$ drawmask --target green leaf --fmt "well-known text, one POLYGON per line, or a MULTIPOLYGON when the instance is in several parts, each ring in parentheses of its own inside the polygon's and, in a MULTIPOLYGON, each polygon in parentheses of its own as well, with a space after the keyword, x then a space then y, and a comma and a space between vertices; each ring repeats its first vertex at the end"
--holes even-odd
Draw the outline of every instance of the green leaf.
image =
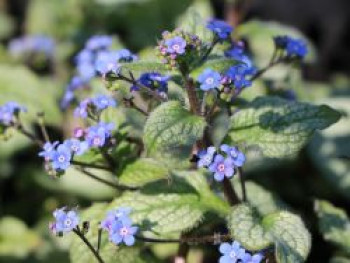
POLYGON ((170 69, 164 63, 153 61, 135 61, 137 62, 125 63, 120 64, 122 65, 121 70, 128 71, 130 71, 137 77, 143 73, 148 72, 158 72, 164 74, 170 73, 170 69))
POLYGON ((215 59, 210 59, 208 60, 202 65, 196 69, 191 73, 191 76, 196 79, 205 69, 209 68, 218 72, 223 73, 227 70, 232 66, 238 63, 236 60, 225 58, 217 58, 215 59))
POLYGON ((201 173, 193 171, 188 171, 184 172, 177 172, 168 180, 159 181, 146 185, 141 192, 130 192, 124 193, 121 197, 114 200, 110 206, 114 208, 126 206, 133 209, 131 216, 134 222, 141 225, 142 233, 146 235, 160 235, 161 237, 172 236, 179 236, 181 232, 189 230, 198 225, 206 212, 213 211, 223 216, 227 215, 229 211, 229 206, 222 200, 213 193, 207 183, 205 178, 201 173))
POLYGON ((127 165, 119 178, 119 182, 126 185, 138 187, 138 186, 142 186, 148 183, 162 179, 167 177, 168 173, 168 169, 158 162, 152 159, 148 158, 139 159, 132 163, 127 165))
POLYGON ((203 118, 192 114, 181 105, 180 102, 170 101, 161 105, 153 111, 146 122, 144 129, 144 134, 143 139, 148 155, 157 157, 160 159, 180 165, 187 165, 188 167, 192 148, 195 142, 201 138, 206 124, 203 118))
POLYGON ((334 256, 336 257, 332 257, 330 261, 330 263, 350 263, 350 258, 347 258, 339 256, 334 256))
POLYGON ((12 217, 3 217, 0 221, 0 258, 3 257, 24 258, 30 254, 30 253, 39 248, 41 241, 40 237, 33 231, 29 229, 22 221, 16 218, 12 217))
POLYGON ((319 227, 320 231, 323 235, 324 239, 332 243, 345 252, 350 256, 350 221, 345 211, 332 205, 332 204, 326 201, 320 200, 316 200, 315 205, 315 210, 317 214, 319 221, 319 227))
POLYGON ((339 113, 326 105, 316 106, 304 103, 292 102, 276 97, 261 97, 256 99, 231 117, 231 122, 228 137, 235 143, 244 145, 248 147, 257 147, 265 156, 270 157, 280 158, 294 155, 303 147, 316 130, 323 129, 338 121, 340 117, 339 113))
MULTIPOLYGON (((100 254, 105 263, 142 263, 151 262, 146 257, 142 256, 142 252, 140 248, 136 247, 128 247, 122 246, 118 247, 116 246, 108 240, 107 233, 103 233, 101 245, 100 254)), ((106 216, 106 212, 108 208, 107 204, 94 204, 94 205, 82 212, 80 216, 82 221, 89 221, 91 226, 89 231, 86 235, 87 239, 94 244, 98 238, 98 225, 101 220, 106 216)), ((92 253, 81 240, 76 236, 72 236, 72 243, 70 247, 70 258, 72 263, 95 263, 96 260, 92 253)))
POLYGON ((232 212, 228 218, 228 226, 233 238, 242 244, 242 246, 249 250, 256 251, 269 247, 273 244, 275 245, 277 262, 282 263, 287 263, 304 262, 306 259, 311 247, 311 239, 308 231, 299 217, 291 213, 285 211, 281 211, 270 214, 263 217, 259 216, 256 210, 245 204, 241 204, 232 208, 232 212))

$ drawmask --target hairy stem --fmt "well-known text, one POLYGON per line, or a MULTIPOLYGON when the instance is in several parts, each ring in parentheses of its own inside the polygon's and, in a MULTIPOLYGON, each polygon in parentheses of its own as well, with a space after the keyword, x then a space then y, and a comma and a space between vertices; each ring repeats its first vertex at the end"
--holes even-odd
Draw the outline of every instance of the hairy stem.
POLYGON ((148 116, 149 114, 149 113, 138 106, 136 105, 133 99, 134 98, 126 99, 128 98, 124 98, 123 100, 126 107, 132 108, 143 114, 144 116, 148 116))
POLYGON ((216 244, 220 243, 224 241, 228 241, 232 239, 230 235, 228 234, 211 234, 213 235, 199 236, 188 237, 182 236, 181 238, 177 239, 165 239, 149 238, 141 236, 136 235, 135 237, 137 240, 149 243, 175 243, 196 244, 203 244, 212 243, 216 244))
POLYGON ((87 246, 93 254, 99 263, 104 263, 104 262, 99 253, 92 245, 89 241, 80 230, 78 226, 75 230, 74 228, 73 231, 87 246))
POLYGON ((191 111, 193 113, 200 116, 201 114, 200 107, 200 105, 196 92, 194 80, 186 76, 185 79, 185 87, 188 95, 191 111))
POLYGON ((41 112, 37 114, 39 119, 38 124, 40 128, 42 135, 43 136, 45 141, 48 142, 50 141, 50 139, 44 123, 45 123, 44 118, 44 114, 45 113, 41 112))

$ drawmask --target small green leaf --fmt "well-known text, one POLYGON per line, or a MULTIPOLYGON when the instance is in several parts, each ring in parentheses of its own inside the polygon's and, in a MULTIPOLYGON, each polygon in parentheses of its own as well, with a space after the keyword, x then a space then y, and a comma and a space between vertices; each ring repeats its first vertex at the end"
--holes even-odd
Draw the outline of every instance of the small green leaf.
POLYGON ((205 120, 201 117, 192 114, 182 106, 180 102, 170 101, 161 105, 153 111, 146 122, 144 129, 144 134, 143 138, 148 155, 157 157, 168 162, 176 163, 181 166, 181 162, 188 166, 192 148, 195 142, 201 138, 206 124, 205 120))
POLYGON ((274 244, 276 251, 276 258, 278 263, 289 263, 304 262, 306 259, 311 247, 311 239, 308 231, 299 217, 291 213, 284 211, 277 212, 261 217, 256 210, 245 204, 241 204, 232 208, 232 212, 228 218, 228 224, 232 237, 239 242, 248 250, 257 251, 264 249, 274 244))
POLYGON ((339 113, 326 105, 316 106, 304 103, 292 102, 276 97, 261 97, 256 99, 231 117, 231 123, 228 136, 234 143, 243 144, 248 147, 257 147, 265 156, 270 157, 280 158, 294 155, 301 149, 316 130, 324 129, 338 121, 340 117, 339 113))
POLYGON ((138 160, 126 166, 119 178, 119 182, 126 185, 138 187, 136 186, 142 186, 148 183, 162 179, 167 177, 168 173, 168 169, 164 166, 158 162, 152 159, 148 158, 143 158, 138 160))
POLYGON ((345 211, 332 205, 332 204, 326 201, 320 200, 315 201, 315 210, 319 219, 319 228, 324 237, 324 239, 332 243, 348 254, 350 257, 350 221, 345 211))

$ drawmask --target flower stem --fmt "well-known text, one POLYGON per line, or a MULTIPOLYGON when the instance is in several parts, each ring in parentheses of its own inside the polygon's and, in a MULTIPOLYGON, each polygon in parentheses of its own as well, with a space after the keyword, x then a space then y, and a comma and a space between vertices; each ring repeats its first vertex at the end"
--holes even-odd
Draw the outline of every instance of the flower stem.
POLYGON ((242 192, 242 201, 245 202, 247 201, 247 195, 246 191, 245 180, 243 170, 240 166, 238 169, 238 175, 240 180, 242 192))
POLYGON ((215 233, 211 235, 191 237, 189 235, 188 237, 182 236, 181 238, 177 239, 165 239, 149 238, 141 236, 137 236, 137 234, 135 237, 137 240, 149 243, 178 243, 193 244, 197 244, 216 243, 214 244, 220 243, 223 241, 227 241, 232 239, 230 235, 228 234, 217 234, 215 233))
POLYGON ((240 201, 230 181, 227 177, 224 177, 223 184, 223 186, 224 194, 230 205, 233 206, 240 203, 240 201))
POLYGON ((92 245, 80 230, 78 226, 75 230, 74 228, 73 231, 76 235, 78 235, 81 240, 85 243, 90 250, 92 252, 99 263, 105 263, 99 254, 99 253, 92 245))
POLYGON ((195 88, 195 84, 193 80, 187 76, 184 77, 185 81, 185 87, 188 95, 191 111, 193 113, 200 116, 201 114, 200 105, 196 92, 195 88))
POLYGON ((110 168, 106 166, 90 163, 87 163, 73 160, 72 159, 71 164, 84 167, 93 168, 97 169, 110 171, 110 168))

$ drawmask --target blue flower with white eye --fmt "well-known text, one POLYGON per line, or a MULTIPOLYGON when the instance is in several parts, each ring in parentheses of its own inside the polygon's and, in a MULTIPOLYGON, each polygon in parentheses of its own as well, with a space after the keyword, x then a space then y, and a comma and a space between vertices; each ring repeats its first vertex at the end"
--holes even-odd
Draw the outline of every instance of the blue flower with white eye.
POLYGON ((230 78, 231 81, 237 89, 241 89, 246 87, 251 86, 252 82, 248 79, 247 79, 254 71, 253 69, 245 65, 241 64, 237 65, 235 65, 229 68, 226 73, 226 76, 230 78))
POLYGON ((95 68, 101 75, 105 75, 109 73, 113 73, 117 75, 120 71, 120 66, 118 63, 118 55, 116 52, 106 51, 102 51, 97 54, 97 57, 95 63, 95 68))
POLYGON ((93 98, 92 97, 92 102, 97 109, 99 110, 103 110, 109 107, 116 107, 116 101, 112 98, 109 96, 103 95, 99 95, 93 98))
POLYGON ((217 72, 213 70, 208 68, 209 69, 206 69, 199 75, 198 80, 200 84, 200 89, 204 90, 202 91, 207 91, 211 89, 213 89, 219 87, 221 79, 221 75, 217 72))
POLYGON ((212 146, 210 147, 209 147, 205 150, 199 152, 198 155, 199 159, 197 163, 197 167, 199 168, 204 167, 209 167, 211 164, 213 160, 213 158, 216 152, 216 148, 212 146))
POLYGON ((111 241, 112 242, 117 245, 123 243, 128 246, 132 246, 135 242, 135 238, 134 236, 138 230, 138 227, 132 225, 131 221, 125 221, 127 220, 121 221, 119 220, 112 223, 111 229, 109 233, 109 237, 111 241))
POLYGON ((183 54, 185 53, 185 49, 187 44, 185 39, 179 36, 176 36, 176 37, 169 39, 166 40, 165 43, 167 49, 166 50, 168 53, 173 54, 183 54))
POLYGON ((233 163, 236 167, 241 167, 245 163, 246 159, 245 155, 240 151, 239 151, 237 147, 231 147, 228 145, 225 144, 221 145, 220 149, 228 155, 232 159, 233 163))
POLYGON ((258 254, 251 255, 250 253, 246 253, 242 256, 241 261, 242 259, 242 263, 260 263, 262 261, 263 257, 263 255, 258 253, 258 254))
POLYGON ((54 234, 65 233, 71 232, 74 228, 76 228, 79 223, 79 217, 76 212, 72 210, 68 210, 64 207, 65 208, 57 209, 53 212, 53 216, 55 217, 55 222, 51 223, 50 226, 51 230, 54 234))
POLYGON ((70 166, 71 156, 72 158, 71 150, 67 147, 64 145, 62 144, 58 146, 56 150, 52 151, 52 153, 50 157, 52 162, 52 167, 57 171, 64 171, 70 166))
POLYGON ((107 123, 101 122, 97 124, 97 125, 89 127, 87 130, 86 139, 90 147, 101 147, 105 145, 107 139, 111 137, 111 133, 114 128, 114 124, 112 123, 107 123))
POLYGON ((302 58, 304 58, 307 53, 307 46, 305 42, 301 39, 297 39, 289 38, 289 39, 286 46, 286 51, 288 56, 296 56, 302 58))
POLYGON ((109 47, 112 45, 113 39, 112 41, 112 37, 105 35, 95 35, 97 36, 92 36, 92 37, 88 39, 85 45, 86 48, 93 51, 110 48, 109 47))
POLYGON ((63 145, 70 149, 75 155, 79 156, 83 154, 88 150, 89 146, 87 142, 78 140, 78 139, 73 138, 71 139, 65 140, 63 143, 63 145))
POLYGON ((107 214, 106 218, 101 222, 101 227, 106 230, 109 231, 112 229, 112 226, 115 221, 121 221, 126 222, 131 221, 129 217, 130 211, 131 213, 131 208, 126 207, 128 208, 121 207, 123 208, 119 208, 116 210, 108 211, 107 214))
POLYGON ((15 119, 20 112, 25 112, 26 110, 26 108, 22 106, 15 102, 8 102, 1 106, 0 107, 0 124, 2 124, 6 126, 11 124, 15 119))
POLYGON ((220 20, 212 19, 214 20, 210 20, 207 24, 207 28, 213 32, 220 40, 224 40, 228 38, 233 30, 233 27, 221 20, 220 20))
POLYGON ((138 58, 137 56, 130 52, 130 50, 126 49, 122 49, 116 52, 117 60, 119 62, 132 62, 137 60, 138 58))
POLYGON ((219 182, 223 181, 225 177, 229 178, 233 176, 235 172, 232 158, 229 157, 225 158, 220 154, 217 154, 214 158, 214 159, 213 163, 209 166, 209 171, 213 172, 214 174, 214 179, 219 182))
POLYGON ((56 147, 59 143, 60 142, 56 141, 52 143, 50 142, 46 142, 43 147, 43 151, 39 152, 38 156, 45 158, 45 161, 49 161, 51 160, 51 156, 56 147))
POLYGON ((239 242, 235 241, 231 244, 227 243, 222 243, 219 248, 219 251, 224 255, 220 257, 219 263, 235 263, 240 261, 245 254, 245 250, 240 246, 239 242))

